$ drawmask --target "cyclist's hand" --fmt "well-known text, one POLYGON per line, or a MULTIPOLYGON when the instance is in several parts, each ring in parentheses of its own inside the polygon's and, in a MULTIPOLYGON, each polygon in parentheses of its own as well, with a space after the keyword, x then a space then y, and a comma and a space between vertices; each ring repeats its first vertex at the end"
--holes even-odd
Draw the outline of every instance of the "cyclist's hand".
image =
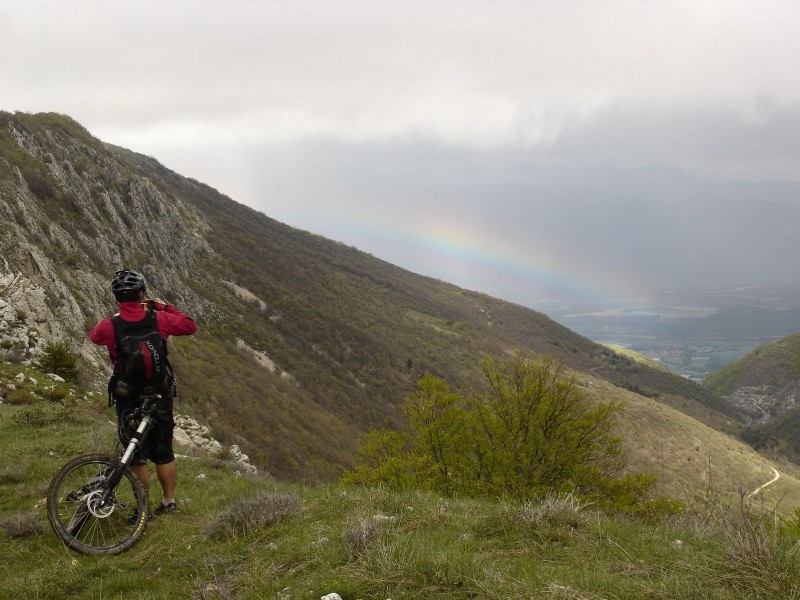
POLYGON ((161 300, 155 299, 151 299, 147 301, 147 309, 157 311, 162 311, 166 309, 167 304, 161 300))

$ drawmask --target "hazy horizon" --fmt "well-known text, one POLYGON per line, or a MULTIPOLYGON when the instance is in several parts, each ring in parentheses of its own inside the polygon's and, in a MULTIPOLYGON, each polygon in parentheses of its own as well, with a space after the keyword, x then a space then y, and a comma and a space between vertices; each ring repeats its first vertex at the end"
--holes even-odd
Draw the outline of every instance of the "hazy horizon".
POLYGON ((643 2, 637 0, 500 2, 271 2, 206 0, 126 3, 0 0, 0 16, 6 26, 0 45, 0 110, 67 113, 104 141, 150 155, 178 173, 195 178, 276 219, 360 248, 399 266, 510 300, 560 296, 629 298, 644 297, 654 288, 715 278, 743 285, 795 278, 788 257, 798 250, 786 231, 798 222, 793 208, 775 203, 800 203, 800 80, 795 76, 800 47, 800 4, 788 0, 729 2, 722 0, 643 2))

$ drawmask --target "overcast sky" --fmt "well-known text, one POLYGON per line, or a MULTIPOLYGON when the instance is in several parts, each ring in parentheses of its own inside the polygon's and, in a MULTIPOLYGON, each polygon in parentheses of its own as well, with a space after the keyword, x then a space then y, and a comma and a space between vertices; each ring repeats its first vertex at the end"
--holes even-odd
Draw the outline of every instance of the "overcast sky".
POLYGON ((493 294, 489 277, 482 278, 475 269, 502 269, 501 262, 528 261, 504 240, 503 229, 521 217, 512 211, 481 226, 480 207, 491 211, 492 195, 459 197, 458 186, 526 180, 551 172, 568 180, 597 168, 673 164, 700 178, 800 181, 800 3, 795 0, 729 0, 377 1, 139 0, 135 2, 0 0, 0 110, 70 114, 100 139, 153 156, 173 170, 199 180, 282 221, 352 244, 403 266, 493 294), (467 201, 473 220, 461 222, 458 216, 467 201))

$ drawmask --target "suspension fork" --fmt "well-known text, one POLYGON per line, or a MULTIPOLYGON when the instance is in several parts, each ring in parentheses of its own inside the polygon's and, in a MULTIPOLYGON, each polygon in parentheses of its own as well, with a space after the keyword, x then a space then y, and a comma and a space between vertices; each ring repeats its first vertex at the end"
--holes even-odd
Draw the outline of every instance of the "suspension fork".
POLYGON ((134 452, 140 447, 145 434, 154 420, 149 414, 145 414, 141 420, 135 434, 133 434, 125 451, 115 467, 110 477, 106 488, 100 500, 100 506, 104 506, 121 480, 125 470, 130 463, 134 452))

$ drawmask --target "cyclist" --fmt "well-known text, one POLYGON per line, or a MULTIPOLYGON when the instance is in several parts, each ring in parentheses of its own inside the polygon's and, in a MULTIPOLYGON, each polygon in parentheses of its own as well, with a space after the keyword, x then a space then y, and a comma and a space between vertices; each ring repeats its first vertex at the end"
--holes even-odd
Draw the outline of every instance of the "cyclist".
MULTIPOLYGON (((156 423, 132 461, 131 468, 145 487, 149 489, 148 459, 154 463, 163 494, 162 502, 153 512, 157 514, 170 513, 176 510, 174 494, 176 475, 175 457, 172 446, 174 423, 173 413, 174 379, 169 371, 167 385, 155 413, 156 423)), ((114 274, 111 283, 111 290, 118 304, 120 318, 126 323, 134 323, 144 320, 148 315, 148 310, 154 310, 159 335, 165 341, 162 347, 166 348, 166 340, 171 335, 193 335, 197 329, 195 321, 172 305, 153 300, 144 301, 146 290, 144 278, 137 272, 130 270, 121 270, 114 274)), ((113 374, 109 386, 109 391, 116 406, 118 421, 118 434, 123 447, 127 444, 133 431, 125 422, 125 416, 142 404, 136 393, 124 394, 114 387, 115 378, 113 374)), ((91 341, 98 345, 106 346, 116 371, 119 364, 117 342, 113 317, 108 317, 99 322, 88 334, 91 341)))

